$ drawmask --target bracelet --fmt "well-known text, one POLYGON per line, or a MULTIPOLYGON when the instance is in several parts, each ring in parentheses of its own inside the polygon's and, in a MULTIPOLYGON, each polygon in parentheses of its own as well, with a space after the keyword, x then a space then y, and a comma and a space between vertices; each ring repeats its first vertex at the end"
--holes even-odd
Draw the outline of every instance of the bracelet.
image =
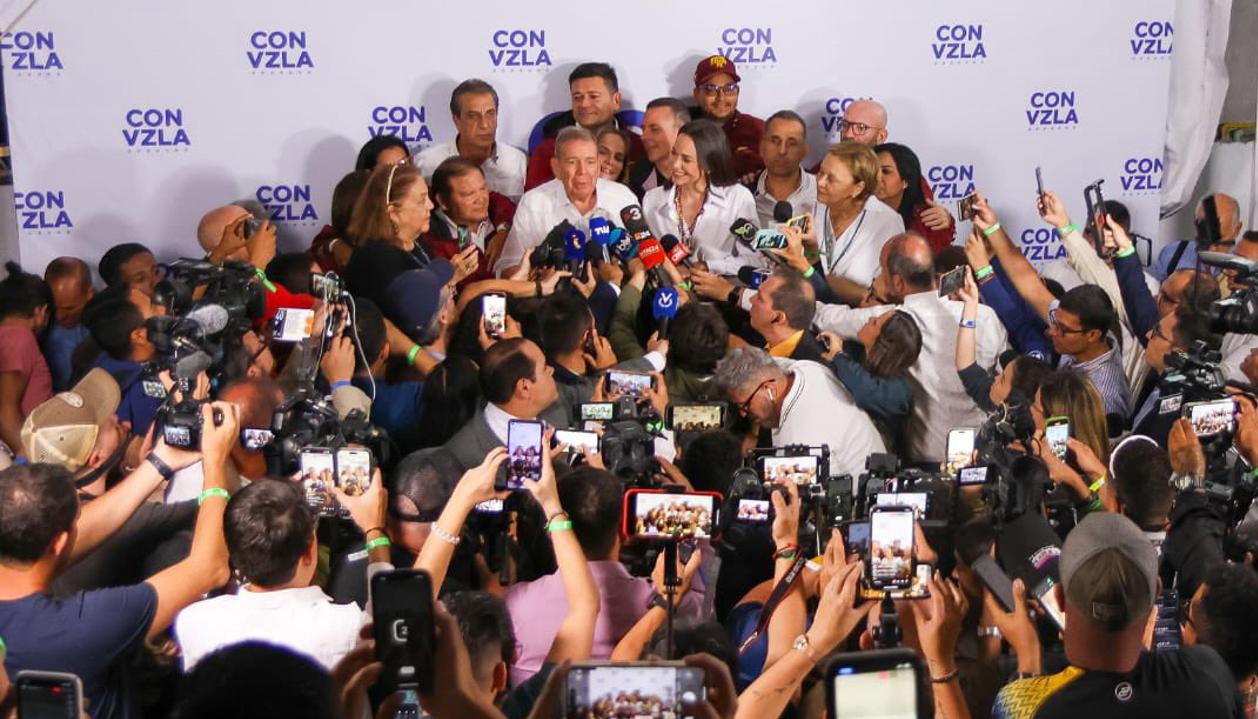
POLYGON ((810 279, 816 271, 814 266, 810 265, 801 275, 806 279, 810 279))
POLYGON ((1258 465, 1250 469, 1246 474, 1246 478, 1250 480, 1258 479, 1258 465))
POLYGON ((797 555, 799 548, 798 544, 788 544, 775 550, 772 557, 774 560, 779 559, 784 559, 793 560, 797 555))
POLYGON ((959 672, 959 668, 954 668, 951 672, 939 677, 931 677, 930 680, 932 684, 942 684, 950 682, 957 678, 959 672))
POLYGON ((683 281, 676 286, 679 288, 685 290, 691 290, 692 286, 689 281, 683 281))
POLYGON ((996 232, 1002 229, 1000 222, 997 222, 985 229, 981 230, 982 234, 986 237, 989 237, 996 232))
POLYGON ((1079 228, 1073 223, 1068 223, 1067 225, 1057 228, 1059 235, 1063 237, 1073 232, 1079 232, 1079 228))
POLYGON ((391 546, 391 540, 386 536, 381 536, 366 542, 364 546, 368 552, 380 547, 387 547, 391 546))
POLYGON ((226 489, 220 488, 206 488, 198 496, 197 501, 198 507, 202 505, 205 499, 213 497, 220 497, 226 500, 230 500, 231 495, 226 489))
POLYGON ((1135 254, 1137 252, 1133 246, 1127 248, 1116 253, 1116 258, 1125 258, 1135 254))
POLYGON ((566 519, 564 520, 555 520, 547 523, 546 530, 549 533, 554 533, 562 531, 571 531, 573 524, 571 520, 566 519))
POLYGON ((1001 638, 1002 634, 997 626, 980 626, 977 630, 978 637, 984 637, 1001 638))
POLYGON ((431 525, 431 531, 436 537, 449 544, 456 546, 460 543, 461 537, 450 534, 443 529, 434 521, 431 525))
POLYGON ((1103 487, 1106 482, 1107 476, 1103 473, 1099 478, 1089 485, 1089 490, 1094 494, 1098 492, 1103 487))
POLYGON ((1016 680, 1024 679, 1028 679, 1035 678, 1041 676, 1039 673, 1033 672, 1023 672, 1019 671, 1015 672, 1012 678, 1016 680))
POLYGON ((414 344, 407 354, 407 364, 414 367, 415 359, 421 349, 421 345, 417 344, 414 344))
POLYGON ((368 529, 364 531, 364 536, 368 535, 373 532, 379 532, 383 535, 385 532, 384 528, 380 526, 376 526, 368 529))
POLYGON ((548 524, 557 518, 562 516, 566 519, 570 518, 567 512, 562 509, 546 517, 546 523, 548 524))
POLYGON ((344 386, 352 386, 352 383, 348 380, 341 380, 336 382, 332 384, 331 391, 334 393, 338 389, 344 386))
POLYGON ((962 318, 959 322, 959 327, 963 328, 976 329, 976 319, 966 319, 962 318))
POLYGON ((990 264, 974 272, 974 277, 976 281, 980 281, 993 274, 994 274, 994 269, 990 264))
POLYGON ((276 292, 276 286, 268 280, 267 276, 264 270, 260 268, 255 268, 255 274, 269 292, 276 292))
POLYGON ((175 475, 175 471, 153 452, 150 452, 144 460, 150 463, 164 480, 169 480, 175 475))

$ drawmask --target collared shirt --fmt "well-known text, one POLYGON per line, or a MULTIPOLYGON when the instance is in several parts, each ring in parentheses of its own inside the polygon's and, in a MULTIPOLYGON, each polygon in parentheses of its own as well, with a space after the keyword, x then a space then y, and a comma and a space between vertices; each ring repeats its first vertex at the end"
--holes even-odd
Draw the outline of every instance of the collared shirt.
MULTIPOLYGON (((524 181, 527 168, 527 157, 524 152, 512 146, 496 141, 492 153, 480 166, 485 178, 488 189, 508 197, 513 201, 518 201, 524 191, 524 181)), ((425 180, 430 182, 433 174, 440 163, 450 157, 459 155, 456 136, 454 141, 431 146, 422 151, 416 158, 416 163, 425 180)))
POLYGON ((508 432, 508 423, 512 420, 516 420, 523 419, 510 414, 498 406, 492 403, 487 403, 483 413, 486 422, 492 434, 504 445, 506 444, 508 432))
POLYGON ((551 180, 529 191, 521 198, 501 256, 493 269, 496 274, 520 264, 526 254, 543 241, 549 232, 562 221, 566 220, 589 237, 589 220, 596 216, 605 218, 614 226, 623 227, 619 212, 626 207, 638 204, 636 196, 623 184, 600 178, 596 182, 595 206, 588 213, 583 213, 572 204, 561 181, 557 179, 551 180))
POLYGON ((782 403, 778 427, 772 430, 774 446, 797 445, 814 446, 825 445, 830 447, 830 473, 833 478, 844 474, 859 475, 864 469, 868 454, 886 452, 882 438, 869 415, 859 409, 848 391, 827 367, 817 362, 778 360, 780 364, 795 378, 782 403))
MULTIPOLYGON (((736 175, 742 177, 758 171, 764 167, 760 152, 760 146, 765 128, 765 121, 758 118, 736 110, 722 126, 727 138, 736 175)), ((693 117, 700 117, 696 113, 693 117)))
POLYGON ((1107 340, 1110 346, 1106 352, 1084 363, 1069 355, 1062 356, 1058 367, 1062 369, 1073 368, 1085 374, 1101 395, 1106 413, 1120 415, 1124 420, 1130 416, 1131 408, 1127 380, 1122 366, 1121 357, 1112 340, 1107 340))
POLYGON ((772 357, 789 358, 796 349, 803 338, 804 334, 804 330, 799 330, 794 333, 781 342, 766 349, 772 357))
MULTIPOLYGON (((815 215, 817 203, 817 185, 815 176, 805 171, 801 165, 800 170, 800 185, 784 200, 791 205, 794 216, 806 214, 815 215)), ((777 226, 774 217, 774 208, 779 200, 771 195, 766 188, 767 172, 761 172, 753 191, 760 228, 767 228, 777 226)))
MULTIPOLYGON (((963 303, 939 297, 934 289, 909 295, 898 308, 887 306, 854 309, 844 306, 818 303, 814 325, 820 329, 834 332, 844 339, 853 339, 868 319, 899 308, 913 317, 922 336, 922 348, 917 361, 908 371, 913 386, 914 404, 906 429, 912 461, 937 462, 944 460, 947 434, 954 427, 978 427, 987 417, 967 394, 955 367, 955 347, 963 303)), ((984 370, 991 370, 1007 343, 1006 329, 990 307, 980 304, 976 321, 976 362, 984 370)))
POLYGON ((883 246, 891 237, 904 232, 903 220, 900 215, 871 194, 865 201, 865 207, 838 238, 834 236, 829 209, 826 205, 818 203, 814 211, 814 226, 822 254, 822 259, 827 274, 845 278, 862 286, 870 286, 879 271, 880 254, 883 246))
MULTIPOLYGON (((494 224, 487 218, 474 226, 468 226, 466 229, 468 241, 476 245, 482 252, 486 252, 486 243, 488 238, 495 230, 494 224)), ((433 209, 433 217, 443 223, 448 231, 450 237, 458 240, 460 236, 460 228, 442 209, 433 209)))
POLYGON ((307 655, 329 670, 356 645, 365 614, 356 604, 335 605, 318 585, 263 592, 257 592, 242 588, 236 595, 224 595, 191 604, 178 614, 175 621, 175 634, 182 651, 185 672, 191 670, 202 658, 219 648, 251 640, 264 641, 307 655))
MULTIPOLYGON (((754 252, 737 242, 729 228, 738 218, 753 222, 757 216, 755 201, 749 190, 738 184, 722 187, 710 186, 700 214, 691 233, 691 251, 696 261, 706 262, 711 272, 726 275, 736 275, 740 266, 749 265, 761 267, 767 265, 767 260, 760 252, 754 252)), ((643 200, 643 212, 647 222, 658 238, 668 234, 681 238, 676 201, 677 187, 657 187, 646 194, 643 200)))

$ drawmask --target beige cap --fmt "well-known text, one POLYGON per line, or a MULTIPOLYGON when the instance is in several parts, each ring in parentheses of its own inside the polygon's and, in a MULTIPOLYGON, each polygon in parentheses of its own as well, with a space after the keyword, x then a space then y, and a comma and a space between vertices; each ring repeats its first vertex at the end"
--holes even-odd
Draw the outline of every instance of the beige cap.
POLYGON ((36 407, 27 417, 21 429, 22 448, 26 457, 33 463, 48 463, 62 466, 73 472, 78 471, 86 462, 95 444, 101 427, 117 410, 121 397, 121 391, 116 381, 102 368, 94 368, 69 391, 60 393, 36 407))

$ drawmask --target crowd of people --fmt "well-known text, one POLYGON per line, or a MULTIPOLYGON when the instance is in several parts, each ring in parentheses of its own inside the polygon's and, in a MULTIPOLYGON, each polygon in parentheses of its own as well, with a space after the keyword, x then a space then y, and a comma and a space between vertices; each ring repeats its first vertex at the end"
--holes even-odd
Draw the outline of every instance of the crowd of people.
MULTIPOLYGON (((1207 250, 1258 261, 1258 234, 1244 231, 1235 199, 1212 193, 1197 206, 1198 236, 1169 243, 1149 268, 1140 263, 1126 207, 1110 200, 1099 219, 1075 220, 1070 202, 1050 189, 1035 199, 987 186, 973 196, 969 234, 932 194, 917 156, 878 101, 858 100, 845 109, 839 142, 806 168, 808 123, 788 108, 759 119, 738 108, 743 79, 730 59, 712 55, 695 67, 693 97, 652 99, 636 129, 625 123, 617 72, 604 62, 581 63, 568 76, 572 107, 549 117, 529 154, 497 140, 499 95, 483 80, 462 81, 449 98, 456 138, 414 154, 399 137, 373 136, 333 190, 330 220, 304 252, 278 252, 275 225, 253 203, 211 196, 180 252, 207 283, 241 275, 254 302, 225 306, 180 306, 170 260, 133 241, 110 246, 96 263, 62 256, 35 275, 10 262, 0 290, 0 717, 17 705, 24 670, 77 675, 91 718, 559 716, 573 663, 671 659, 702 670, 705 692, 684 711, 702 717, 822 716, 828 656, 898 642, 915 654, 925 701, 939 717, 1254 717, 1258 684, 1258 511, 1249 512, 1258 470, 1258 336, 1218 322, 1218 301, 1251 308, 1243 262, 1221 270, 1200 262, 1207 250), (433 589, 431 683, 391 694, 374 688, 385 666, 373 639, 373 579, 408 567, 424 571, 433 589), (861 477, 931 494, 909 544, 852 552, 844 535, 870 540, 861 477), (307 426, 287 422, 297 401, 319 407, 317 424, 341 427, 338 447, 370 447, 374 457, 340 484, 331 468, 294 464, 307 426), (1032 203, 1066 249, 1067 260, 1036 268, 1001 223, 1001 204, 1032 203), (733 511, 761 448, 826 448, 817 471, 779 461, 772 482, 733 511), (658 495, 665 504, 627 522, 625 491, 650 487, 714 494, 712 510, 658 495), (923 577, 918 600, 866 600, 871 573, 923 577), (515 421, 545 422, 544 451, 504 449, 515 421), (1195 400, 1231 398, 1201 439, 1183 413, 1195 400), (549 447, 553 429, 596 430, 603 451, 549 447), (275 315, 313 309, 298 342, 276 340, 275 315), (213 335, 221 345, 197 367, 179 352, 213 335), (725 404, 724 427, 699 428, 697 405, 725 404), (747 229, 781 232, 785 247, 755 251, 747 229), (1065 452, 1050 451, 1047 420, 1069 425, 1065 452), (986 465, 984 484, 957 487, 962 464, 986 465), (937 278, 961 266, 964 285, 941 297, 937 278), (485 326, 487 297, 505 297, 506 316, 485 326), (682 528, 692 537, 683 553, 661 549, 682 528), (167 341, 174 320, 200 328, 181 341, 167 341), (957 453, 948 438, 963 429, 978 443, 957 453), (663 317, 652 310, 663 291, 680 305, 663 317), (1024 550, 1029 525, 1050 538, 1024 550), (504 490, 509 465, 524 486, 504 490)), ((587 709, 597 715, 639 714, 648 698, 634 693, 587 709)))

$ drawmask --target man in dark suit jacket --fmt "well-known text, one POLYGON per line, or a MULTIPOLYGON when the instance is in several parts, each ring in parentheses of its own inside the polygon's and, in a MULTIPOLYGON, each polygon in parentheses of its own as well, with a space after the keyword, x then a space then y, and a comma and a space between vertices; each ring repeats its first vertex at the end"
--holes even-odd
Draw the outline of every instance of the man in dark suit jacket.
POLYGON ((765 349, 773 356, 793 359, 825 362, 822 358, 824 350, 811 330, 816 305, 815 292, 810 282, 797 271, 787 268, 780 268, 763 281, 750 300, 750 326, 765 339, 765 349))

